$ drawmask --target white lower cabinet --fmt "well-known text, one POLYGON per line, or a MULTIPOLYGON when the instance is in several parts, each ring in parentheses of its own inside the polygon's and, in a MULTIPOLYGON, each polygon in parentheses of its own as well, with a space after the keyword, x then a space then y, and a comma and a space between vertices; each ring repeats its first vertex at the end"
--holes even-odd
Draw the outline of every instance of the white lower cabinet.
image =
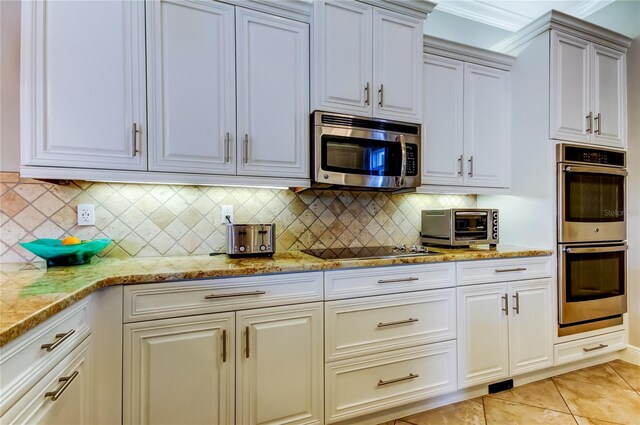
POLYGON ((463 388, 494 381, 553 365, 551 278, 533 280, 461 287, 457 288, 458 324, 458 387, 463 388))

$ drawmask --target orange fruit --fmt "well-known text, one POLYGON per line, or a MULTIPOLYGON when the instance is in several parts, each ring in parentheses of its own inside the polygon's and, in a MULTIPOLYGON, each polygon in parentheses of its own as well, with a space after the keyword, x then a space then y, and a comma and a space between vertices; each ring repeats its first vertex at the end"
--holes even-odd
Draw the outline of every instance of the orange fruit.
POLYGON ((79 238, 71 236, 67 237, 65 237, 62 241, 62 245, 71 245, 80 244, 81 242, 81 240, 79 238))

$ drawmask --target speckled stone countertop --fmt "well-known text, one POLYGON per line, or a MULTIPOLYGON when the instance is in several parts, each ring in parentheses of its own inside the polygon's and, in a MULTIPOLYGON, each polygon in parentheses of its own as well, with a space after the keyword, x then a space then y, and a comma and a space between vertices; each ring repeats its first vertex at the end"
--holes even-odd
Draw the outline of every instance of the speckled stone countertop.
POLYGON ((140 258, 126 259, 95 259, 89 264, 78 266, 45 268, 44 263, 0 264, 0 346, 18 337, 55 314, 102 287, 124 284, 151 283, 175 280, 237 276, 245 275, 337 269, 342 268, 369 267, 405 264, 551 255, 554 251, 502 246, 495 249, 477 247, 465 249, 451 249, 429 248, 438 255, 403 258, 333 261, 322 260, 297 251, 278 253, 272 258, 230 259, 227 255, 140 258))

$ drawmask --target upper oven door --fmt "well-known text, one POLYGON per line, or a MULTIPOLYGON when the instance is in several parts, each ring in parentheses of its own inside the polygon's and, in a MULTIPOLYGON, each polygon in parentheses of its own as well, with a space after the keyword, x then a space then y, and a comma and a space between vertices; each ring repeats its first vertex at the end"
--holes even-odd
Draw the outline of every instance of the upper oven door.
POLYGON ((316 172, 315 181, 319 183, 326 184, 362 187, 385 188, 419 187, 420 182, 418 161, 420 157, 419 144, 415 137, 387 131, 364 130, 355 128, 323 126, 316 126, 314 138, 315 150, 314 164, 316 172))
POLYGON ((558 163, 558 243, 617 241, 626 240, 625 205, 625 181, 627 173, 625 169, 599 166, 583 166, 558 163))

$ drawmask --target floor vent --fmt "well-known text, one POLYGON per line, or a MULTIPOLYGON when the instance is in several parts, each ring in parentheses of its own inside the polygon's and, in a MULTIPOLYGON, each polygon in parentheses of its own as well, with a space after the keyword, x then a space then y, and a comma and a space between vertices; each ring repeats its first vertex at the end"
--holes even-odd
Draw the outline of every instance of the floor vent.
POLYGON ((513 387, 513 379, 509 379, 504 381, 488 385, 488 390, 489 394, 492 394, 512 389, 513 387))

